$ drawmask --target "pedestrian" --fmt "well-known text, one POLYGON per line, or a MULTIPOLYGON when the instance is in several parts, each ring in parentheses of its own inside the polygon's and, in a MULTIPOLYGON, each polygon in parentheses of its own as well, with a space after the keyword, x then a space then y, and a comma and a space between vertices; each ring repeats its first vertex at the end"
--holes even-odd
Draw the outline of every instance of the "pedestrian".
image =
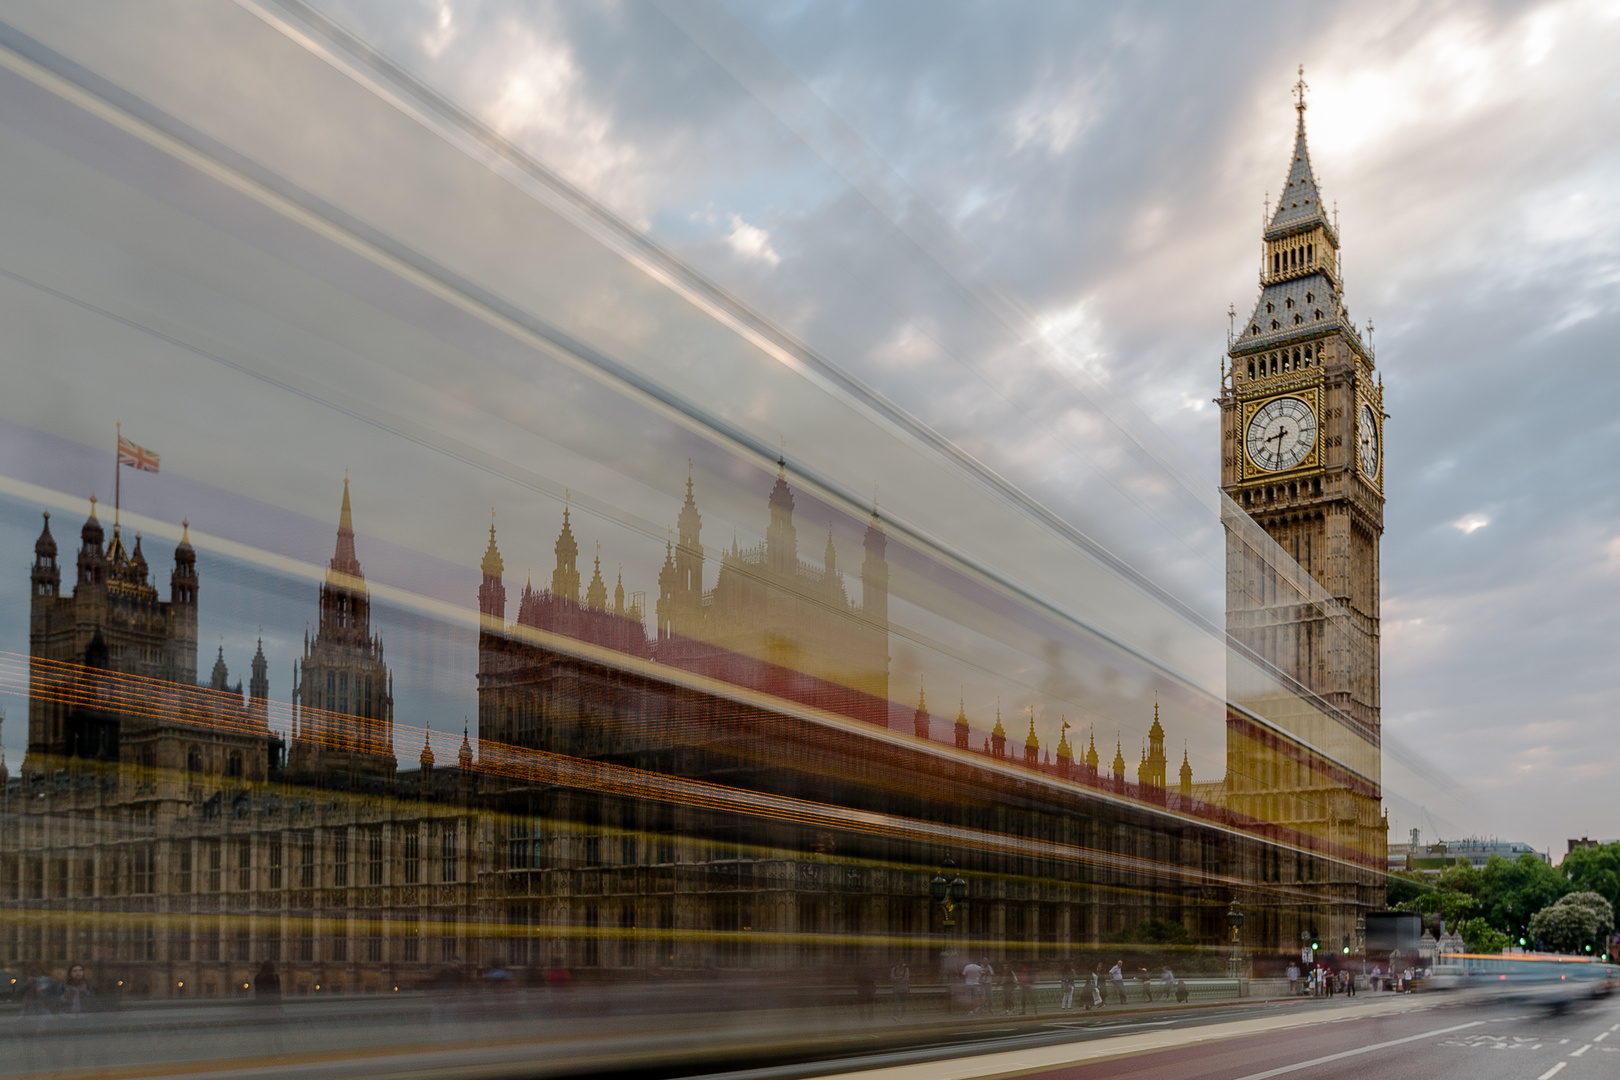
POLYGON ((1186 1003, 1189 998, 1189 991, 1185 980, 1178 978, 1175 985, 1175 998, 1178 1003, 1186 1003))
POLYGON ((1289 996, 1296 996, 1298 992, 1298 985, 1300 977, 1300 970, 1297 964, 1290 962, 1287 968, 1286 973, 1289 985, 1289 996))
POLYGON ((980 964, 979 991, 983 1009, 986 1015, 993 1014, 994 1005, 993 996, 995 971, 987 958, 982 958, 980 964))
POLYGON ((91 1001, 94 997, 94 991, 88 983, 84 966, 78 962, 70 966, 67 979, 63 984, 61 990, 61 1012, 66 1016, 79 1017, 92 1010, 91 1001))
POLYGON ((51 980, 42 965, 36 963, 28 966, 25 973, 22 990, 19 996, 18 1033, 25 1036, 43 1034, 46 1020, 52 1012, 51 980))
POLYGON ((1124 985, 1123 969, 1121 960, 1116 960, 1116 964, 1109 969, 1109 975, 1110 983, 1115 992, 1116 1001, 1122 1005, 1127 1003, 1124 985))
POLYGON ((1038 1015, 1038 1002, 1036 998, 1036 990, 1033 973, 1030 965, 1026 964, 1022 968, 1019 979, 1020 989, 1020 1015, 1024 1015, 1027 1009, 1030 1014, 1038 1015))
POLYGON ((1382 970, 1380 965, 1375 964, 1372 970, 1370 978, 1372 991, 1376 993, 1381 989, 1381 982, 1382 970))
POLYGON ((979 964, 970 960, 963 968, 963 993, 965 1001, 969 1008, 970 1015, 977 1015, 980 1011, 980 997, 979 982, 982 970, 979 964))
POLYGON ((1352 997, 1356 995, 1356 978, 1353 972, 1346 971, 1346 995, 1352 997))
POLYGON ((856 1000, 861 1020, 869 1021, 872 1017, 876 996, 876 981, 869 970, 862 966, 856 973, 856 1000))
POLYGON ((1101 1008, 1105 1005, 1103 968, 1100 962, 1096 962, 1088 977, 1088 1008, 1092 1007, 1101 1008))
POLYGON ((905 958, 901 956, 891 969, 890 973, 893 1013, 896 1019, 905 1018, 909 997, 910 971, 905 958))
POLYGON ((267 959, 262 962, 253 982, 255 1005, 279 1005, 282 996, 280 980, 273 962, 267 959))
MULTIPOLYGON (((1066 960, 1060 976, 1060 984, 1061 992, 1060 1011, 1072 1011, 1076 980, 1076 974, 1072 960, 1066 960)), ((1089 1000, 1086 1007, 1089 1008, 1089 1000)))
POLYGON ((1162 970, 1161 983, 1165 999, 1168 1001, 1174 992, 1175 980, 1174 974, 1169 966, 1165 965, 1162 970))
POLYGON ((1141 987, 1144 1001, 1151 1003, 1154 1000, 1152 992, 1152 983, 1146 967, 1139 970, 1139 980, 1141 987))
POLYGON ((1015 996, 1018 989, 1018 978, 1013 965, 1009 962, 1003 965, 1001 980, 1003 1015, 1012 1015, 1015 996))

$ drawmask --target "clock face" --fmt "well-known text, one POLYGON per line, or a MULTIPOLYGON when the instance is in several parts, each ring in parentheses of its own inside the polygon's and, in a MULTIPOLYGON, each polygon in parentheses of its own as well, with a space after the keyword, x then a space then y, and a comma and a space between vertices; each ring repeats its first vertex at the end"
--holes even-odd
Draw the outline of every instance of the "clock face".
POLYGON ((1370 406, 1363 404, 1360 411, 1359 422, 1359 436, 1360 442, 1359 455, 1361 470, 1370 479, 1377 478, 1379 458, 1378 433, 1376 423, 1376 416, 1370 406))
POLYGON ((1247 450, 1252 461, 1262 470, 1276 472, 1297 467, 1308 455, 1316 443, 1317 425, 1314 413, 1304 401, 1293 397, 1283 397, 1268 402, 1254 415, 1247 432, 1247 450))

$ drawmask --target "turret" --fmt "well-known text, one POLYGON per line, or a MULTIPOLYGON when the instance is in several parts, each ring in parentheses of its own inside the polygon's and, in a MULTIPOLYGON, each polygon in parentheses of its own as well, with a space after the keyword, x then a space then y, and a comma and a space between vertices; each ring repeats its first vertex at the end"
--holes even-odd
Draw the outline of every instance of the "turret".
POLYGON ((600 556, 599 553, 595 556, 593 576, 587 590, 586 597, 587 606, 594 610, 605 611, 607 606, 607 592, 600 568, 600 556))
POLYGON ((1085 774, 1084 779, 1093 784, 1097 783, 1099 776, 1100 757, 1095 747, 1095 734, 1093 725, 1089 738, 1088 750, 1085 756, 1085 774))
POLYGON ((1035 729, 1034 709, 1032 705, 1029 731, 1025 743, 1024 763, 1030 767, 1036 767, 1039 763, 1039 753, 1040 745, 1035 729))
POLYGON ((769 570, 778 575, 786 575, 796 571, 798 563, 795 527, 792 520, 794 502, 791 490, 785 479, 785 459, 778 459, 778 476, 769 498, 770 519, 766 535, 767 563, 769 570))
POLYGON ((1059 776, 1064 779, 1070 779, 1073 769, 1073 753, 1066 734, 1070 724, 1064 719, 1060 731, 1060 742, 1057 749, 1056 764, 1059 776))
POLYGON ((435 761, 435 757, 430 744, 430 733, 424 732, 424 744, 419 759, 420 768, 419 779, 419 796, 425 799, 431 796, 433 789, 433 772, 435 761))
POLYGON ((1005 759, 1006 734, 1004 729, 998 704, 996 714, 996 721, 990 739, 993 756, 999 759, 1005 759))
POLYGON ((1180 791, 1183 802, 1182 810, 1186 810, 1192 797, 1193 772, 1188 759, 1186 746, 1184 744, 1184 759, 1180 771, 1180 791))
POLYGON ((967 750, 969 746, 970 726, 965 714, 965 699, 959 699, 959 712, 954 725, 954 736, 956 749, 967 750))
POLYGON ((251 664, 251 672, 249 702, 250 715, 261 724, 267 723, 268 711, 268 664, 263 650, 261 637, 258 641, 257 648, 251 664))
POLYGON ((920 688, 918 705, 914 715, 914 734, 921 739, 928 739, 930 734, 930 717, 926 704, 924 690, 920 688))
POLYGON ((221 644, 211 676, 210 687, 217 691, 226 691, 228 687, 228 670, 223 658, 223 645, 221 644))
POLYGON ((137 533, 134 548, 131 554, 127 575, 129 582, 143 586, 147 583, 148 563, 142 551, 142 539, 141 534, 137 533))
POLYGON ((198 580, 196 569, 196 553, 189 539, 189 520, 183 520, 183 533, 174 555, 174 569, 171 576, 171 604, 186 605, 195 608, 197 604, 198 580))
POLYGON ((556 567, 552 576, 551 591, 555 596, 575 603, 579 602, 580 578, 577 568, 578 546, 571 529, 570 509, 565 507, 564 522, 554 547, 556 558, 556 567))
POLYGON ((622 581, 622 566, 619 571, 614 592, 614 615, 624 617, 626 613, 624 604, 625 600, 625 592, 622 581))
POLYGON ((78 583, 82 585, 101 584, 105 582, 105 558, 103 552, 104 532, 95 512, 96 499, 93 494, 90 498, 91 507, 90 514, 81 531, 81 548, 78 554, 78 583))
POLYGON ((499 630, 504 623, 505 592, 502 580, 504 565, 496 544, 496 534, 492 511, 492 522, 490 528, 489 542, 481 564, 482 580, 478 593, 481 618, 488 628, 499 630))
POLYGON ((49 511, 44 511, 44 527, 35 545, 36 559, 31 573, 32 595, 36 597, 58 597, 60 593, 60 570, 57 559, 58 551, 56 543, 49 529, 49 511))
POLYGON ((701 616, 704 564, 704 554, 701 542, 701 516, 695 504, 693 477, 689 461, 689 473, 686 485, 685 500, 677 519, 676 546, 673 553, 674 580, 673 587, 674 612, 681 632, 690 634, 693 628, 686 625, 686 620, 701 616))
POLYGON ((659 588, 659 598, 656 609, 657 633, 660 638, 665 638, 674 632, 675 606, 675 594, 678 576, 673 557, 673 542, 666 542, 666 558, 658 576, 659 588))
POLYGON ((1111 779, 1113 788, 1116 792, 1123 793, 1127 782, 1126 769, 1126 763, 1122 753, 1122 742, 1117 738, 1116 743, 1116 755, 1112 767, 1113 771, 1111 779))

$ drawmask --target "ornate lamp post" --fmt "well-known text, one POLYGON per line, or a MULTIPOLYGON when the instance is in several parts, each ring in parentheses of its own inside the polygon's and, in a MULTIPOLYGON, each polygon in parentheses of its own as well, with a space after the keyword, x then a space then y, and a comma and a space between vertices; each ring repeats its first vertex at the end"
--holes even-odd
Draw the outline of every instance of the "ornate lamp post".
POLYGON ((967 893, 967 883, 955 870, 955 863, 949 857, 943 861, 941 869, 930 882, 931 897, 940 907, 943 917, 943 946, 941 956, 941 967, 949 967, 954 946, 956 924, 956 910, 965 900, 967 893), (948 881, 946 874, 952 875, 948 881))
POLYGON ((1241 979, 1241 960, 1240 956, 1241 942, 1240 932, 1245 918, 1241 904, 1234 895, 1227 916, 1227 923, 1231 933, 1231 955, 1229 961, 1229 975, 1235 979, 1241 979))
POLYGON ((1364 983, 1366 976, 1366 921, 1364 915, 1358 915, 1355 925, 1355 938, 1356 948, 1361 960, 1361 972, 1364 983))

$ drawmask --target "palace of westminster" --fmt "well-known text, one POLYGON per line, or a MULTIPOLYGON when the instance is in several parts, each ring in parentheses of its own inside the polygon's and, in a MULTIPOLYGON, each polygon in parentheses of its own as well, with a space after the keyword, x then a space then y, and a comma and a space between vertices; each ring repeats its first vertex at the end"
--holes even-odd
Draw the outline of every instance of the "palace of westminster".
POLYGON ((887 535, 875 510, 865 532, 858 603, 849 598, 830 536, 820 566, 801 560, 786 469, 779 466, 762 546, 706 550, 691 480, 661 572, 652 617, 594 567, 586 582, 566 509, 549 588, 524 588, 510 613, 493 524, 481 565, 477 744, 465 733, 457 762, 438 763, 425 743, 413 769, 396 760, 393 688, 356 547, 347 479, 316 628, 297 663, 289 725, 273 725, 266 661, 261 646, 246 684, 230 684, 222 647, 207 682, 198 682, 199 573, 188 537, 176 547, 165 600, 140 544, 103 529, 92 501, 72 567, 63 565, 48 513, 32 566, 27 759, 0 787, 0 962, 58 968, 80 960, 148 995, 241 993, 260 960, 278 961, 289 991, 379 992, 424 979, 441 964, 632 971, 738 966, 772 969, 909 954, 920 971, 935 962, 944 926, 929 884, 948 855, 970 882, 959 937, 992 954, 1047 959, 1124 936, 1146 919, 1180 922, 1195 942, 1221 944, 1232 899, 1246 908, 1245 949, 1254 956, 1290 952, 1302 930, 1347 940, 1360 914, 1382 904, 1386 823, 1380 807, 1378 546, 1382 528, 1382 400, 1371 356, 1342 304, 1336 225, 1324 211, 1306 151, 1303 101, 1289 178, 1264 234, 1265 263, 1255 313, 1232 342, 1220 392, 1231 664, 1266 673, 1266 685, 1372 747, 1372 766, 1356 770, 1319 752, 1229 690, 1226 779, 1195 784, 1186 755, 1174 779, 1157 710, 1132 780, 1120 746, 1109 764, 1091 743, 1042 748, 1035 732, 976 731, 960 706, 954 719, 890 707, 887 535))

